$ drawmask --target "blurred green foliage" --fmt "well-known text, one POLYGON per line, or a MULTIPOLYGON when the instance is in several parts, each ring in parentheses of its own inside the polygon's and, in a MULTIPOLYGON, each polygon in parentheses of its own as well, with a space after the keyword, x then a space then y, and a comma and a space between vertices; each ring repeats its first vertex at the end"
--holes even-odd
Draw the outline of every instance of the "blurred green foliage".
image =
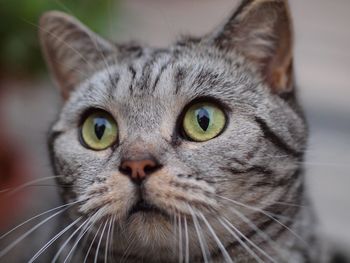
POLYGON ((40 52, 37 32, 38 30, 38 21, 41 14, 48 10, 60 10, 70 14, 76 17, 95 31, 103 34, 107 29, 109 24, 113 18, 111 14, 115 14, 117 9, 117 4, 116 0, 0 0, 0 16, 1 20, 0 25, 0 79, 4 74, 25 75, 29 76, 40 72, 44 67, 43 59, 40 52))

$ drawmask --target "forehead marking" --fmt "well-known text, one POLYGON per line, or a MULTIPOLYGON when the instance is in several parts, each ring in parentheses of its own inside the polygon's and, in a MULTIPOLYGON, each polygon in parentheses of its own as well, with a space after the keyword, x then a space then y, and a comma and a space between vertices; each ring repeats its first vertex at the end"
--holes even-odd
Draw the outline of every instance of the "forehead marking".
POLYGON ((185 69, 181 67, 180 67, 178 68, 177 69, 177 70, 175 74, 175 95, 178 94, 181 88, 182 86, 183 88, 185 76, 185 69))
POLYGON ((159 71, 159 72, 156 77, 152 88, 152 92, 154 92, 156 89, 158 83, 161 77, 164 72, 168 67, 170 65, 174 62, 172 61, 174 60, 170 59, 162 65, 159 71))
POLYGON ((130 94, 133 94, 133 89, 136 75, 136 71, 134 67, 132 66, 134 65, 129 65, 128 69, 129 73, 130 71, 131 77, 129 88, 130 94))

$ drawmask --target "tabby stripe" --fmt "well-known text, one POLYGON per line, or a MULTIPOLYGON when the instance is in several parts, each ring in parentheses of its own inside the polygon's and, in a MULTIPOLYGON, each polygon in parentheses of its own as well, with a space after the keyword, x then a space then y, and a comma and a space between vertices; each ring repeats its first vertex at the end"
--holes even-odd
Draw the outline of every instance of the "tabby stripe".
POLYGON ((156 58, 152 58, 150 61, 146 62, 142 70, 142 74, 137 86, 142 90, 148 89, 146 88, 149 87, 151 75, 151 67, 154 62, 156 58))
POLYGON ((115 75, 114 77, 110 76, 110 81, 112 85, 106 85, 109 87, 108 90, 108 95, 113 98, 114 92, 115 89, 116 91, 120 78, 119 74, 115 75))
POLYGON ((170 62, 169 62, 165 64, 161 67, 161 68, 157 76, 156 77, 156 78, 153 85, 152 90, 154 92, 159 81, 161 77, 161 76, 163 73, 167 68, 170 64, 170 62))
POLYGON ((256 172, 270 174, 274 173, 270 170, 266 168, 259 166, 253 166, 246 169, 240 170, 242 169, 228 168, 222 168, 222 170, 227 170, 234 174, 243 174, 251 172, 256 172))
MULTIPOLYGON (((298 172, 294 173, 293 175, 289 177, 275 178, 276 174, 275 172, 271 170, 264 167, 258 166, 253 166, 251 167, 246 169, 240 170, 242 169, 228 168, 220 168, 221 170, 230 172, 231 174, 235 175, 246 174, 254 172, 258 174, 261 178, 258 182, 254 182, 251 186, 250 188, 261 187, 269 186, 276 187, 288 185, 291 181, 296 179, 294 177, 296 173, 300 173, 298 172)), ((215 183, 219 183, 222 181, 218 181, 215 183)), ((252 183, 248 181, 247 181, 247 183, 252 183)))
MULTIPOLYGON (((261 223, 256 225, 257 228, 266 233, 269 228, 272 227, 275 229, 278 227, 278 231, 273 235, 270 235, 271 239, 276 240, 277 240, 280 235, 289 230, 285 227, 290 228, 293 224, 292 220, 288 220, 287 222, 282 222, 282 220, 278 219, 281 223, 283 223, 286 227, 279 224, 274 220, 273 219, 268 217, 260 212, 256 212, 258 218, 264 217, 267 219, 262 222, 261 223)), ((263 209, 266 211, 277 214, 285 214, 286 210, 293 209, 293 212, 292 212, 287 215, 286 213, 286 216, 288 216, 292 217, 296 215, 298 211, 297 207, 290 208, 285 208, 281 205, 279 210, 272 206, 276 206, 277 205, 272 205, 263 209)), ((250 241, 253 237, 259 235, 258 232, 253 229, 246 234, 245 235, 250 241)), ((233 241, 233 242, 229 244, 226 248, 228 250, 233 249, 237 247, 242 245, 237 241, 233 241)), ((213 258, 218 257, 221 255, 221 251, 218 251, 211 254, 212 259, 213 258)), ((264 242, 269 242, 265 240, 264 240, 264 242)))
POLYGON ((264 120, 258 117, 255 117, 256 122, 258 123, 261 129, 264 134, 264 137, 267 139, 277 147, 281 149, 290 155, 291 155, 298 158, 302 156, 302 153, 297 151, 289 146, 285 141, 273 132, 264 120))
POLYGON ((57 158, 55 154, 54 148, 54 144, 55 142, 59 137, 59 136, 63 134, 64 133, 60 131, 57 131, 50 133, 48 139, 48 148, 51 164, 54 174, 57 175, 58 173, 57 168, 57 164, 60 165, 60 159, 57 158))
POLYGON ((136 70, 130 65, 128 68, 128 69, 131 74, 131 79, 130 83, 129 88, 131 95, 133 92, 133 85, 135 80, 136 74, 136 70))
MULTIPOLYGON (((164 50, 159 50, 161 51, 157 51, 153 52, 152 56, 145 64, 142 70, 142 76, 140 82, 139 81, 140 89, 142 90, 150 87, 152 69, 151 65, 152 67, 162 55, 163 54, 165 53, 164 50)), ((152 90, 153 90, 155 86, 154 84, 152 90)), ((156 82, 158 82, 157 79, 156 82)), ((161 71, 162 73, 162 68, 161 71)))
POLYGON ((117 74, 112 80, 112 85, 115 87, 113 88, 117 88, 120 78, 119 74, 117 74))
MULTIPOLYGON (((276 223, 273 219, 269 218, 267 220, 257 226, 257 228, 263 231, 275 223, 276 223)), ((226 250, 230 250, 241 246, 240 242, 238 241, 232 241, 234 242, 230 243, 226 246, 226 250)), ((250 240, 256 235, 257 235, 257 232, 253 229, 246 234, 245 233, 246 238, 250 240)), ((211 253, 211 258, 213 259, 221 257, 221 250, 214 251, 216 252, 211 253)), ((241 237, 241 239, 244 243, 246 241, 241 237)), ((200 261, 198 257, 198 262, 200 261)), ((229 219, 228 221, 230 221, 229 219)))
POLYGON ((183 85, 184 85, 185 74, 185 70, 182 68, 178 68, 176 73, 175 76, 175 94, 179 94, 178 93, 183 85))
MULTIPOLYGON (((295 176, 298 172, 294 173, 290 176, 284 175, 279 175, 279 178, 275 178, 270 176, 269 178, 263 178, 263 180, 256 182, 252 185, 252 188, 257 187, 263 187, 267 186, 274 187, 279 187, 284 186, 282 187, 288 188, 289 185, 296 180, 295 176)), ((268 175, 273 175, 274 173, 272 172, 268 175)))
POLYGON ((302 181, 302 178, 300 178, 302 176, 303 172, 301 169, 297 169, 294 174, 289 178, 290 184, 285 187, 287 190, 280 198, 278 201, 283 202, 288 202, 288 200, 293 199, 291 202, 295 204, 301 204, 302 201, 304 197, 304 185, 302 181), (295 188, 295 184, 296 185, 299 184, 299 187, 295 188), (299 178, 295 178, 296 177, 297 177, 299 178))

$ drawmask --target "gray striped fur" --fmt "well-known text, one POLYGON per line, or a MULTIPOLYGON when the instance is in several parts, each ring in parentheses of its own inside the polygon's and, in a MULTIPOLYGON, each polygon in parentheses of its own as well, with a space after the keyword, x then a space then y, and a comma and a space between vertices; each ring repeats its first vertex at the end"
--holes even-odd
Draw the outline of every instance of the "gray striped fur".
MULTIPOLYGON (((182 231, 186 220, 188 229, 190 262, 203 262, 204 258, 188 204, 196 211, 208 257, 214 262, 228 261, 200 214, 204 215, 222 243, 233 262, 255 262, 256 258, 243 247, 241 240, 234 237, 221 223, 227 219, 261 250, 255 248, 244 240, 263 262, 304 262, 325 262, 315 228, 314 216, 307 197, 302 163, 307 141, 307 128, 302 112, 296 100, 292 67, 292 33, 287 2, 280 0, 245 0, 224 26, 200 39, 185 38, 166 49, 139 46, 135 44, 114 45, 97 36, 74 19, 62 13, 52 12, 45 14, 41 21, 41 40, 48 64, 66 100, 59 117, 52 129, 50 143, 53 165, 59 178, 58 183, 69 187, 61 187, 64 202, 84 200, 76 209, 70 209, 64 222, 69 223, 80 215, 85 218, 93 215, 93 227, 85 246, 79 246, 76 258, 85 256, 87 248, 98 228, 107 218, 116 217, 111 252, 118 263, 127 254, 127 262, 179 262, 179 235, 173 232, 174 216, 181 213, 182 231), (228 125, 220 136, 204 143, 191 142, 181 137, 179 130, 179 118, 188 104, 200 98, 209 98, 224 106, 228 119, 228 125), (152 155, 164 167, 149 177, 143 186, 144 198, 164 210, 170 216, 156 215, 128 218, 128 212, 134 204, 138 190, 132 182, 118 170, 122 159, 134 156, 135 152, 152 155), (101 152, 85 149, 78 139, 82 115, 90 108, 103 109, 111 114, 118 123, 119 135, 118 144, 101 152), (229 199, 244 204, 232 203, 229 199)), ((91 262, 94 258, 98 237, 89 257, 91 262)), ((99 262, 103 262, 104 252, 100 252, 99 262)))

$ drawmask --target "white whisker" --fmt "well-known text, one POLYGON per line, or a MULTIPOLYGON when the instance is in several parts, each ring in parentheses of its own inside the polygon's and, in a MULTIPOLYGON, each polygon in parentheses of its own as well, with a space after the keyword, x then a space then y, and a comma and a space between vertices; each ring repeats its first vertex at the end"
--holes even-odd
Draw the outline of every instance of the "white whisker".
POLYGON ((77 201, 70 203, 59 206, 46 211, 41 213, 37 215, 32 217, 13 228, 1 236, 0 235, 0 240, 4 238, 22 226, 23 226, 37 218, 49 213, 65 207, 74 205, 75 204, 82 201, 77 201))
POLYGON ((88 249, 85 257, 83 263, 86 263, 91 250, 95 240, 97 237, 102 226, 102 223, 100 223, 99 227, 96 232, 94 238, 92 240, 90 245, 88 249))
POLYGON ((99 252, 100 246, 105 232, 108 221, 107 219, 105 223, 102 231, 100 237, 97 247, 94 259, 94 263, 97 263, 99 252))
POLYGON ((202 213, 198 211, 199 216, 200 216, 208 228, 213 237, 217 244, 222 254, 225 259, 226 262, 233 263, 231 256, 228 253, 225 247, 220 240, 212 227, 203 214, 204 213, 202 213))
POLYGON ((125 249, 122 257, 120 261, 120 263, 122 263, 126 262, 127 259, 133 246, 136 239, 137 238, 133 235, 132 235, 128 237, 127 244, 128 244, 126 249, 125 249))
POLYGON ((252 210, 257 211, 263 214, 271 219, 286 229, 291 233, 300 241, 307 247, 309 247, 308 243, 304 240, 294 231, 284 224, 268 213, 264 211, 261 209, 247 205, 242 203, 222 196, 216 195, 217 196, 223 199, 238 205, 252 210))
POLYGON ((277 263, 276 260, 275 260, 268 254, 253 242, 248 238, 236 227, 230 222, 225 218, 224 217, 224 221, 237 233, 243 238, 252 246, 256 249, 263 255, 272 262, 277 263))
POLYGON ((113 262, 115 262, 116 261, 114 257, 114 250, 111 249, 113 249, 114 235, 115 227, 116 219, 116 215, 114 215, 113 218, 112 226, 111 235, 110 250, 112 261, 113 262))
POLYGON ((208 249, 204 239, 204 237, 202 237, 201 232, 200 226, 196 216, 192 208, 188 205, 188 208, 192 217, 197 235, 200 246, 202 253, 204 262, 206 263, 210 262, 209 261, 208 249))
POLYGON ((264 261, 260 259, 260 257, 246 244, 241 239, 227 224, 220 219, 218 219, 219 221, 228 232, 233 236, 246 251, 258 262, 261 263, 265 262, 264 261))
POLYGON ((188 218, 184 217, 184 223, 185 239, 185 263, 189 263, 189 235, 188 230, 187 219, 188 218))
POLYGON ((89 67, 94 68, 94 67, 79 51, 70 45, 68 43, 58 36, 49 31, 45 30, 41 27, 40 26, 33 23, 25 19, 21 19, 25 22, 35 27, 41 31, 46 33, 50 35, 50 36, 54 38, 58 41, 66 46, 66 47, 70 49, 75 53, 82 59, 84 63, 86 63, 89 67))
POLYGON ((176 246, 178 238, 177 221, 177 214, 174 210, 173 217, 173 221, 172 219, 173 225, 173 232, 174 240, 174 244, 173 249, 174 247, 173 255, 174 253, 174 257, 175 259, 177 255, 179 250, 178 249, 177 244, 176 246))
POLYGON ((51 259, 51 263, 53 263, 57 261, 61 253, 66 246, 69 242, 82 227, 86 224, 87 224, 90 219, 89 217, 88 219, 87 219, 73 232, 61 246, 54 256, 52 260, 51 259))
POLYGON ((32 180, 28 182, 22 184, 13 189, 14 188, 3 189, 0 193, 7 191, 6 196, 8 195, 12 195, 27 187, 39 182, 50 180, 61 176, 47 176, 49 177, 45 177, 32 180))
POLYGON ((32 233, 41 226, 56 216, 63 213, 64 212, 70 207, 68 206, 50 216, 44 220, 39 223, 28 231, 22 235, 0 252, 0 258, 2 258, 4 256, 11 250, 20 242, 32 233))
POLYGON ((28 262, 29 263, 33 263, 45 250, 49 247, 59 238, 70 229, 83 218, 81 217, 78 218, 62 230, 52 238, 35 254, 34 255, 28 262))
POLYGON ((108 251, 110 243, 111 228, 112 226, 112 216, 109 220, 109 224, 107 232, 107 236, 106 241, 105 250, 104 263, 107 263, 108 259, 108 251))
POLYGON ((80 234, 77 238, 75 242, 67 255, 63 263, 66 263, 74 251, 80 241, 91 228, 92 228, 93 224, 93 223, 89 222, 91 221, 91 217, 90 216, 89 220, 82 229, 80 234))
MULTIPOLYGON (((273 240, 264 232, 260 229, 248 218, 242 213, 235 209, 236 208, 231 207, 231 211, 232 211, 238 216, 250 227, 255 231, 256 231, 259 236, 268 242, 272 245, 271 247, 278 253, 281 258, 283 258, 283 257, 280 253, 280 245, 278 244, 273 240)), ((269 257, 270 257, 267 253, 266 256, 264 251, 261 252, 261 253, 271 260, 269 257)))
POLYGON ((178 228, 179 234, 178 232, 179 238, 178 236, 179 244, 179 263, 182 263, 183 261, 183 249, 182 232, 182 221, 181 216, 182 215, 178 214, 178 220, 179 224, 178 228))

